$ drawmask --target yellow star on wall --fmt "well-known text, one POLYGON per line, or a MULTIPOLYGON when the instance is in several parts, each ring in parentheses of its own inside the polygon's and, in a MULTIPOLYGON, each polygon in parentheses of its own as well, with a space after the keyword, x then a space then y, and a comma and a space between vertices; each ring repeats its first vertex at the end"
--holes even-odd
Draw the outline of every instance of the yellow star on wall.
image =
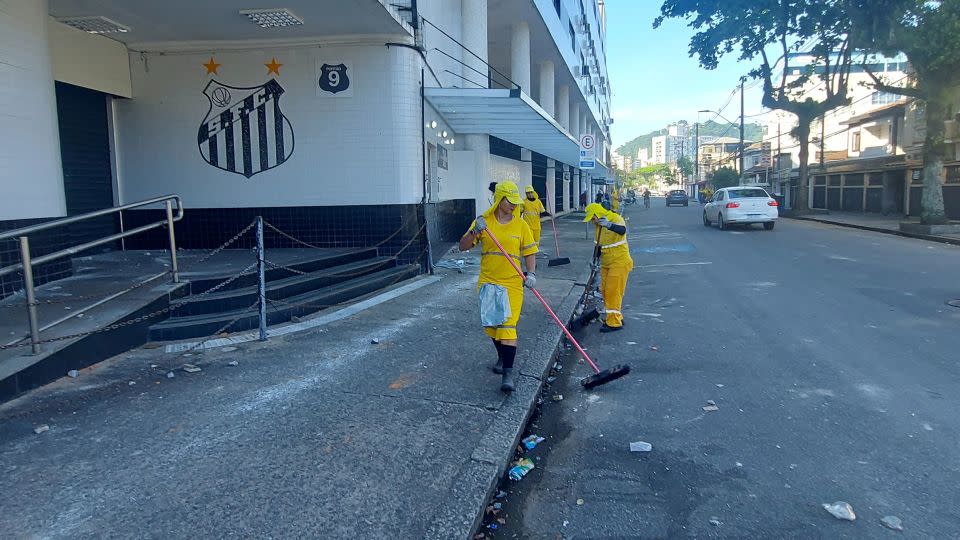
POLYGON ((216 63, 213 57, 211 56, 208 62, 209 63, 201 64, 206 68, 208 76, 210 74, 218 75, 218 68, 223 64, 216 63))
POLYGON ((268 68, 268 75, 273 74, 280 75, 280 70, 279 72, 280 67, 285 65, 278 62, 274 56, 270 63, 263 64, 268 68))

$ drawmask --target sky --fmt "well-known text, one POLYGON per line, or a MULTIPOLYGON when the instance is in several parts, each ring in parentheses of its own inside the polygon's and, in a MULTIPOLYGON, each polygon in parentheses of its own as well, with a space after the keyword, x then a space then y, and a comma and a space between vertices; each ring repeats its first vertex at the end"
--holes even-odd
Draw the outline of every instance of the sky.
MULTIPOLYGON (((667 20, 658 30, 651 27, 659 12, 661 0, 605 0, 607 16, 607 61, 612 93, 612 116, 615 123, 611 126, 614 148, 635 138, 680 120, 697 122, 699 109, 716 110, 724 106, 742 76, 757 65, 737 61, 736 53, 723 57, 717 70, 707 71, 699 67, 697 59, 689 56, 689 40, 694 31, 686 26, 685 21, 677 19, 667 20)), ((762 111, 760 90, 755 83, 755 88, 747 90, 745 108, 747 116, 762 111)), ((732 121, 739 121, 739 92, 721 113, 732 121)), ((701 122, 716 118, 713 114, 699 114, 701 122)))

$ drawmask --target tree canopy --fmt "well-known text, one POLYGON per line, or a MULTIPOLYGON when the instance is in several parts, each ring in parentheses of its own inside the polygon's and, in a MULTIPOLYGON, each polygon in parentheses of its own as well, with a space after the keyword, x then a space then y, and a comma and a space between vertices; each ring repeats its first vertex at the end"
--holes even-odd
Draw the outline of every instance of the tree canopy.
POLYGON ((733 187, 739 185, 740 178, 738 173, 734 169, 727 167, 722 167, 713 172, 710 182, 716 190, 728 187, 733 187))

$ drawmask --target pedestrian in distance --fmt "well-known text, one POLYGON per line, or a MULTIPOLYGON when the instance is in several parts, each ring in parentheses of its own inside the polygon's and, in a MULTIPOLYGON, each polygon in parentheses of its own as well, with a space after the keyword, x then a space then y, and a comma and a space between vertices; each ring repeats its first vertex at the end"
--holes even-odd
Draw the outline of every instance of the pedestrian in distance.
POLYGON ((494 204, 473 222, 459 242, 460 251, 468 251, 477 245, 481 245, 481 259, 478 289, 480 296, 480 313, 485 332, 492 340, 498 357, 492 371, 501 375, 501 391, 512 392, 515 388, 514 365, 518 344, 517 328, 523 303, 523 287, 536 287, 536 254, 538 250, 530 228, 520 215, 523 202, 515 182, 505 181, 497 184, 494 196, 494 204), (525 278, 521 277, 499 249, 489 233, 499 241, 508 255, 518 263, 522 260, 526 266, 525 278))
POLYGON ((586 207, 585 222, 592 222, 597 228, 598 245, 600 249, 600 259, 601 279, 600 288, 604 301, 606 320, 599 331, 604 333, 618 331, 623 327, 622 303, 629 275, 635 265, 630 254, 625 221, 622 217, 598 204, 594 203, 586 207))
POLYGON ((582 191, 579 198, 579 205, 578 210, 583 211, 587 204, 587 200, 588 198, 587 193, 586 191, 582 191))
POLYGON ((542 231, 541 215, 547 212, 536 191, 533 186, 527 186, 525 190, 526 199, 523 201, 522 210, 522 216, 524 220, 530 228, 535 241, 539 247, 542 231))

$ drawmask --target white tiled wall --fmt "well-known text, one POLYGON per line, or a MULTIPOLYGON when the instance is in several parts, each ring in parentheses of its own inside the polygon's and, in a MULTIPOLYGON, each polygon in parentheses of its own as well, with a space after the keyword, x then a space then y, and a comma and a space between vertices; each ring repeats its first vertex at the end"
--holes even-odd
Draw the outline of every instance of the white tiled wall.
POLYGON ((180 193, 189 207, 217 208, 222 207, 398 204, 418 203, 422 195, 420 109, 420 61, 416 51, 399 47, 386 47, 381 43, 372 45, 274 48, 252 51, 221 52, 214 55, 220 74, 208 76, 203 64, 211 57, 210 53, 147 55, 144 62, 138 53, 130 56, 134 98, 117 103, 117 142, 123 168, 120 175, 125 200, 132 201, 166 193, 180 193), (203 92, 210 79, 235 87, 253 87, 269 81, 265 65, 274 57, 282 65, 278 81, 286 91, 279 102, 295 134, 295 149, 287 163, 249 178, 212 167, 203 160, 197 145, 197 131, 210 106, 203 92), (352 97, 331 96, 318 92, 317 64, 349 63, 352 97))

